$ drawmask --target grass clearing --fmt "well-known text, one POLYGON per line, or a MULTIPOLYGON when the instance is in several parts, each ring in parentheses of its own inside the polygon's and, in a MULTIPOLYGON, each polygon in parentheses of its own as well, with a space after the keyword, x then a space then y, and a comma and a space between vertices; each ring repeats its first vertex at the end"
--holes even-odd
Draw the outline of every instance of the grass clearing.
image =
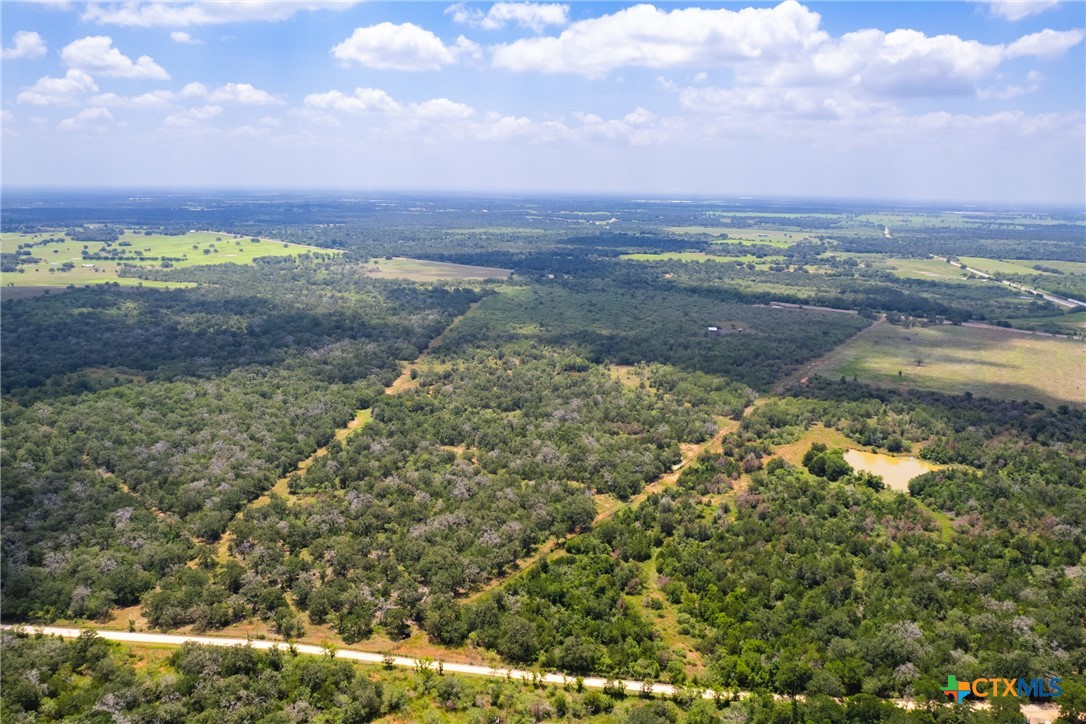
POLYGON ((885 324, 840 346, 825 357, 822 367, 827 377, 855 377, 862 381, 890 387, 927 389, 954 394, 968 393, 1001 399, 1030 399, 1053 405, 1086 403, 1086 344, 1078 341, 999 329, 950 326, 906 328, 885 324))
POLYGON ((733 259, 722 257, 717 257, 701 252, 665 252, 661 253, 637 253, 623 254, 619 258, 628 260, 643 261, 666 261, 670 260, 687 261, 733 261, 733 259))
POLYGON ((663 252, 661 253, 636 253, 624 254, 619 257, 621 259, 639 261, 711 261, 731 263, 739 262, 760 264, 764 266, 782 261, 784 257, 778 256, 757 257, 752 255, 734 256, 725 256, 700 252, 663 252))
POLYGON ((908 259, 879 256, 869 260, 879 267, 901 278, 931 280, 946 282, 956 282, 965 283, 969 281, 963 277, 964 272, 959 268, 945 262, 933 259, 908 259))
POLYGON ((798 230, 791 230, 757 229, 745 227, 689 226, 664 227, 664 231, 678 235, 706 235, 716 237, 712 242, 718 244, 732 244, 739 243, 769 245, 784 248, 812 237, 809 233, 798 230), (724 235, 728 238, 719 238, 724 235))
POLYGON ((1037 318, 1012 319, 1008 321, 1016 328, 1025 329, 1035 329, 1041 331, 1052 331, 1065 334, 1086 333, 1086 309, 1058 316, 1037 318))
POLYGON ((1026 260, 1014 260, 1014 263, 1029 268, 1032 274, 1042 273, 1041 271, 1033 268, 1036 265, 1056 269, 1067 274, 1086 274, 1086 262, 1081 262, 1053 260, 1024 259, 1026 260))
POLYGON ((666 599, 659 586, 660 576, 656 568, 655 559, 650 559, 640 565, 645 585, 643 593, 625 596, 625 602, 643 618, 652 622, 654 629, 667 649, 678 655, 688 676, 699 676, 704 674, 706 668, 704 658, 697 648, 697 641, 692 637, 682 632, 678 617, 677 607, 666 599))
POLYGON ((773 456, 781 458, 793 466, 802 467, 802 459, 813 443, 821 443, 832 449, 844 449, 859 448, 858 444, 834 428, 827 428, 818 422, 805 431, 796 441, 779 446, 773 451, 773 456))
POLYGON ((728 238, 715 241, 714 243, 725 244, 743 243, 774 246, 784 248, 791 246, 802 241, 812 239, 811 235, 803 231, 785 231, 769 229, 739 228, 728 227, 719 229, 718 233, 726 233, 728 238))
POLYGON ((419 282, 430 282, 446 280, 460 280, 507 279, 513 272, 509 269, 475 266, 433 261, 396 257, 390 259, 383 258, 373 259, 366 273, 370 277, 386 279, 400 279, 419 282))
POLYGON ((1006 260, 977 257, 959 257, 960 262, 967 266, 991 274, 1024 275, 1048 275, 1055 276, 1050 272, 1033 269, 1034 265, 1053 268, 1068 273, 1086 274, 1086 263, 1062 261, 1024 260, 1006 260))
POLYGON ((73 240, 61 230, 31 234, 6 232, 0 235, 0 247, 6 253, 15 253, 20 245, 33 244, 27 251, 40 262, 20 265, 22 271, 2 274, 2 283, 5 288, 30 287, 58 287, 115 282, 125 286, 142 286, 166 288, 178 288, 195 285, 189 283, 153 281, 117 276, 122 264, 148 268, 161 268, 164 263, 176 268, 225 263, 252 264, 256 258, 268 256, 288 256, 306 252, 340 253, 330 250, 293 244, 264 238, 254 243, 251 237, 211 231, 194 231, 186 234, 170 236, 127 231, 114 243, 73 240), (92 258, 109 254, 114 252, 123 259, 92 258), (61 240, 43 244, 49 238, 61 240))
POLYGON ((372 408, 366 408, 357 411, 355 417, 344 427, 336 431, 335 435, 335 439, 340 442, 345 441, 348 436, 369 422, 372 418, 372 408))
POLYGON ((642 384, 651 389, 648 384, 647 377, 637 366, 612 364, 606 368, 612 378, 618 381, 626 387, 630 389, 639 390, 642 384))
POLYGON ((713 226, 701 226, 694 225, 690 226, 679 226, 665 227, 664 231, 674 234, 687 235, 704 235, 719 236, 727 232, 723 227, 713 226))

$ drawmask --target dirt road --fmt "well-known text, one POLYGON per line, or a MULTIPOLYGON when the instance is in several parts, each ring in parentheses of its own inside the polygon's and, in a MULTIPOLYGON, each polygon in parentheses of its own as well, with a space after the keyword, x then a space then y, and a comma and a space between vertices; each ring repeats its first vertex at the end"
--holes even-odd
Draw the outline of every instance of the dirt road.
MULTIPOLYGON (((563 674, 543 673, 511 668, 496 668, 451 662, 429 661, 336 647, 333 652, 336 658, 364 663, 410 668, 429 668, 436 671, 494 678, 560 685, 573 684, 576 679, 563 674)), ((223 646, 251 646, 255 649, 267 650, 275 648, 285 649, 289 644, 283 642, 200 636, 111 631, 91 629, 104 639, 127 643, 180 646, 189 641, 204 645, 223 646)), ((621 679, 607 679, 599 677, 584 677, 581 681, 584 687, 598 689, 620 687, 632 694, 650 694, 668 697, 676 695, 676 688, 670 684, 621 679)), ((1048 705, 1024 704, 1020 710, 1030 724, 1042 724, 1055 721, 1059 714, 1058 706, 1048 705)), ((53 627, 18 627, 3 624, 2 630, 19 629, 68 638, 78 637, 84 629, 53 627)), ((320 646, 295 644, 294 649, 298 654, 328 656, 331 650, 320 646)), ((897 706, 907 709, 917 708, 917 702, 907 699, 893 700, 897 706)), ((722 696, 719 692, 704 689, 700 696, 710 699, 722 696)), ((748 692, 738 692, 740 698, 748 696, 748 692)))

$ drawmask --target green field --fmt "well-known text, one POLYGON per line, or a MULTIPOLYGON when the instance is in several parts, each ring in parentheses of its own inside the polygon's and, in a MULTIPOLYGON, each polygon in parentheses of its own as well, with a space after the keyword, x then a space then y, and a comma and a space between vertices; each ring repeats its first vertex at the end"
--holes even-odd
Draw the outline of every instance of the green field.
POLYGON ((933 280, 948 282, 965 282, 963 270, 945 262, 933 259, 917 259, 895 258, 879 254, 847 254, 850 258, 855 258, 859 261, 866 261, 901 278, 933 280))
MULTIPOLYGON (((950 228, 967 228, 983 225, 997 224, 1006 228, 1022 229, 1026 226, 1065 224, 1066 220, 1053 218, 1041 215, 1026 215, 1014 213, 1003 214, 994 212, 975 213, 946 211, 925 213, 909 212, 889 212, 860 214, 845 222, 847 225, 868 224, 887 226, 893 231, 897 229, 910 230, 933 227, 950 228)), ((1083 222, 1076 222, 1079 226, 1083 222)))
POLYGON ((1067 273, 1073 273, 1086 274, 1086 263, 1062 261, 1028 260, 1001 260, 977 257, 959 257, 960 261, 967 266, 991 274, 1031 275, 1046 274, 1052 274, 1032 268, 1034 264, 1054 268, 1067 273))
POLYGON ((663 253, 636 253, 624 254, 619 257, 623 259, 641 261, 665 261, 669 260, 690 261, 734 261, 734 258, 718 257, 701 252, 665 252, 663 253))
POLYGON ((666 261, 670 260, 687 261, 711 261, 731 263, 735 262, 750 263, 765 265, 782 261, 784 257, 778 256, 768 256, 760 258, 752 255, 734 256, 725 256, 700 252, 664 252, 660 253, 633 253, 621 255, 621 259, 640 261, 666 261))
POLYGON ((950 326, 906 328, 883 324, 836 349, 826 356, 820 366, 822 373, 830 377, 856 377, 861 381, 885 386, 928 389, 956 394, 968 391, 975 395, 1003 399, 1031 399, 1049 404, 1086 403, 1086 344, 1078 341, 996 329, 950 326))
POLYGON ((380 258, 371 260, 366 271, 367 275, 377 278, 392 279, 401 279, 420 282, 429 282, 447 280, 506 279, 513 273, 508 269, 466 265, 442 262, 396 257, 390 259, 380 258))
POLYGON ((763 229, 705 226, 677 226, 665 227, 665 231, 675 234, 686 235, 708 235, 718 237, 726 234, 728 238, 714 240, 714 243, 727 244, 736 243, 757 244, 775 246, 784 248, 790 246, 810 237, 808 233, 800 231, 787 231, 763 229))
POLYGON ((711 226, 674 226, 667 227, 663 230, 673 234, 680 234, 684 235, 689 234, 701 235, 704 234, 716 236, 726 233, 723 227, 711 226))
POLYGON ((128 286, 136 285, 166 287, 192 286, 181 283, 155 282, 117 276, 121 263, 148 268, 161 268, 163 257, 171 257, 170 264, 175 268, 224 263, 251 264, 255 258, 265 256, 287 256, 309 251, 337 252, 266 239, 254 242, 248 237, 216 232, 190 232, 184 235, 168 236, 126 232, 109 248, 123 252, 126 257, 144 256, 146 260, 132 259, 121 261, 84 258, 81 253, 85 250, 93 255, 107 248, 104 242, 76 241, 59 231, 32 234, 4 233, 0 236, 0 249, 6 253, 14 253, 20 244, 39 242, 44 239, 63 237, 63 242, 30 247, 29 252, 41 262, 19 266, 22 271, 2 274, 3 287, 58 287, 115 282, 128 286), (74 265, 69 271, 61 270, 65 262, 74 265))
POLYGON ((784 212, 742 211, 710 211, 709 214, 717 216, 742 218, 746 217, 769 218, 791 219, 810 218, 837 218, 841 214, 816 212, 806 213, 784 212))
POLYGON ((1008 320, 1013 327, 1023 329, 1031 329, 1060 334, 1076 335, 1081 336, 1086 334, 1086 310, 1051 317, 1012 319, 1008 320))

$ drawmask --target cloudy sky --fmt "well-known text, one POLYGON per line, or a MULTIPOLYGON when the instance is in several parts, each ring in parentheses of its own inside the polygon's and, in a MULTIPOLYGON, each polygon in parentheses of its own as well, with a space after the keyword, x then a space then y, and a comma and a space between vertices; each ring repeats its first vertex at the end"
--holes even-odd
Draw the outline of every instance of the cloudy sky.
POLYGON ((261 0, 153 3, 5 2, 1 3, 4 186, 240 187, 791 196, 1082 204, 1086 195, 1086 6, 1081 2, 965 2, 597 3, 265 2, 261 0))

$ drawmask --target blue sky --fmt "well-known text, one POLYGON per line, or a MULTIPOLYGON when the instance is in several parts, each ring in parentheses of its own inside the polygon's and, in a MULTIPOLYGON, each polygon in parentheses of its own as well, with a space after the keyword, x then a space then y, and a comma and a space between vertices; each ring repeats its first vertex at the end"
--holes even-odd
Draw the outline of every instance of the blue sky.
POLYGON ((798 196, 1075 204, 1086 199, 1086 5, 1080 2, 973 2, 591 3, 269 2, 0 2, 3 44, 3 185, 13 186, 350 188, 471 191, 798 196))

